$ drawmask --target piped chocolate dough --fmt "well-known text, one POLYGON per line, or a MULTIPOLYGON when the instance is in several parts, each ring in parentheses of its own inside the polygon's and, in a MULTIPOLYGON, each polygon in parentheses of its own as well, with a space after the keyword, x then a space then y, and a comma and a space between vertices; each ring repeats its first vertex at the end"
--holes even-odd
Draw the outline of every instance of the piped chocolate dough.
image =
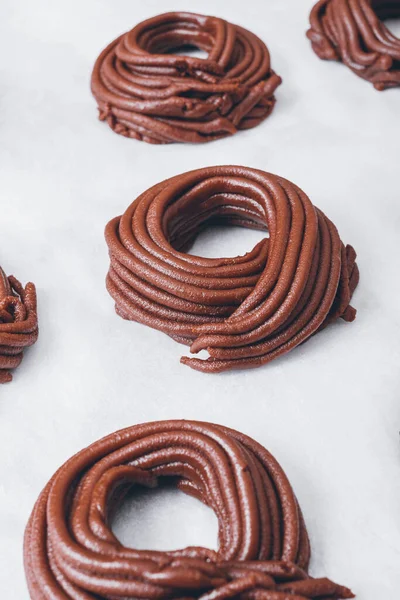
POLYGON ((221 166, 197 170, 168 179, 143 193, 133 202, 122 216, 115 218, 107 225, 105 234, 111 261, 106 287, 115 301, 117 313, 123 318, 139 322, 164 332, 179 342, 190 346, 191 353, 207 350, 210 358, 182 357, 183 363, 203 372, 217 372, 240 368, 258 367, 291 350, 337 319, 352 321, 357 313, 350 305, 351 298, 360 278, 354 248, 343 244, 334 225, 297 186, 280 177, 254 169, 236 166, 221 166), (268 231, 269 235, 244 256, 229 258, 203 258, 186 253, 199 233, 209 225, 223 223, 268 231))
POLYGON ((249 437, 222 426, 186 421, 164 421, 135 426, 115 433, 93 444, 73 457, 59 469, 42 492, 33 510, 25 535, 24 555, 26 576, 31 600, 130 600, 227 600, 231 598, 246 600, 274 600, 345 599, 354 597, 351 591, 325 578, 316 579, 309 576, 310 544, 301 510, 285 473, 270 453, 249 437), (122 545, 109 527, 113 515, 127 492, 138 486, 154 487, 165 478, 172 479, 181 490, 197 498, 215 512, 219 525, 219 548, 216 552, 201 546, 168 552, 135 550, 122 545))
POLYGON ((23 357, 23 352, 25 348, 32 345, 36 342, 38 335, 37 304, 35 286, 29 282, 25 288, 13 277, 7 277, 0 267, 0 384, 10 382, 12 378, 11 371, 19 366, 23 357))
POLYGON ((382 91, 386 89, 400 86, 400 40, 384 25, 384 20, 390 18, 400 18, 400 0, 320 0, 312 10, 310 18, 311 27, 307 34, 312 43, 313 49, 321 59, 341 61, 346 65, 357 75, 371 82, 377 90, 382 91))
POLYGON ((259 38, 245 29, 218 18, 182 12, 173 12, 157 16, 141 23, 112 42, 100 55, 93 69, 91 88, 99 108, 99 118, 121 135, 156 144, 179 142, 201 143, 232 135, 239 130, 253 128, 268 117, 275 104, 274 92, 282 81, 271 68, 269 50, 259 38), (172 53, 188 47, 195 47, 207 53, 206 59, 172 53))

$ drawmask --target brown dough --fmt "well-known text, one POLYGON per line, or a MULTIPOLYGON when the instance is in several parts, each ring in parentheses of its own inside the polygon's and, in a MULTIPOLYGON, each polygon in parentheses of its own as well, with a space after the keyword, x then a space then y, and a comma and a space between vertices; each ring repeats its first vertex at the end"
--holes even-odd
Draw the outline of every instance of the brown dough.
POLYGON ((400 0, 320 0, 313 9, 310 16, 311 28, 307 34, 317 55, 322 59, 342 61, 357 75, 371 82, 377 90, 382 91, 388 88, 400 86, 400 40, 384 25, 383 20, 387 18, 400 17, 400 0))
POLYGON ((100 119, 106 121, 113 130, 122 135, 155 144, 178 142, 201 143, 234 134, 237 130, 255 127, 271 113, 275 103, 274 92, 282 81, 271 69, 269 52, 265 44, 251 32, 218 18, 182 12, 173 12, 160 15, 143 22, 111 43, 100 55, 94 67, 91 86, 99 107, 100 119), (189 46, 199 48, 207 53, 206 59, 172 53, 189 46))
POLYGON ((12 378, 11 370, 15 369, 22 361, 24 348, 32 345, 36 342, 38 335, 37 305, 35 285, 28 283, 25 288, 13 277, 7 277, 0 267, 0 384, 10 382, 12 378))
POLYGON ((280 466, 270 453, 249 437, 222 426, 190 421, 164 421, 135 426, 115 433, 93 444, 73 457, 58 470, 38 499, 26 530, 24 554, 26 573, 31 600, 163 600, 167 599, 184 600, 272 600, 345 599, 354 597, 351 591, 328 580, 311 578, 307 573, 310 556, 309 540, 300 508, 289 482, 280 466), (122 546, 109 527, 112 516, 126 493, 135 486, 154 487, 165 478, 171 479, 185 492, 194 496, 214 510, 219 522, 219 548, 216 552, 200 546, 169 552, 139 551, 122 546))
POLYGON ((250 168, 234 166, 204 168, 174 177, 153 187, 139 196, 121 217, 114 218, 106 227, 106 240, 109 248, 111 264, 107 280, 107 288, 115 301, 118 314, 124 318, 137 321, 164 332, 179 342, 189 345, 193 354, 206 349, 211 357, 207 360, 183 357, 182 362, 199 371, 215 372, 238 368, 258 367, 289 351, 338 318, 351 322, 355 317, 355 311, 349 304, 359 279, 355 250, 350 246, 344 246, 334 225, 309 199, 300 189, 283 178, 250 168), (209 259, 190 255, 185 253, 201 230, 211 224, 222 222, 269 231, 270 236, 243 257, 209 259))

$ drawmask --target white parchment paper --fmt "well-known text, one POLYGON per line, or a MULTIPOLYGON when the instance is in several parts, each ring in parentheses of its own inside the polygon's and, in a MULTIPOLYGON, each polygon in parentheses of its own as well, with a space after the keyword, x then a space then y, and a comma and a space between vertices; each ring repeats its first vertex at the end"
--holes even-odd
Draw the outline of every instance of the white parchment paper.
MULTIPOLYGON (((0 129, 1 135, 0 262, 7 273, 36 282, 39 297, 40 341, 26 355, 13 383, 0 389, 0 588, 4 599, 28 599, 22 564, 23 531, 35 499, 55 470, 72 454, 109 432, 139 422, 169 418, 191 418, 223 423, 251 435, 271 450, 286 470, 303 508, 313 547, 312 573, 351 586, 361 600, 397 600, 400 587, 400 453, 399 449, 400 273, 399 239, 400 219, 400 89, 379 93, 340 64, 319 61, 305 36, 311 0, 83 0, 3 0, 0 9, 0 129), (109 218, 122 213, 140 191, 179 172, 214 164, 243 164, 277 173, 299 185, 336 224, 343 240, 356 248, 362 280, 352 302, 359 312, 354 324, 337 323, 285 357, 259 370, 207 376, 181 366, 178 358, 187 350, 159 332, 118 318, 103 284, 109 261, 102 231, 109 218), (89 89, 90 72, 100 50, 111 40, 145 18, 174 8, 217 15, 250 29, 268 43, 274 68, 284 79, 273 116, 256 129, 205 146, 152 146, 118 136, 97 120, 96 106, 89 89)), ((138 547, 173 548, 196 543, 216 547, 216 522, 210 511, 179 493, 140 495, 122 508, 114 528, 125 543, 138 547)), ((214 256, 245 252, 260 238, 258 233, 229 229, 208 232, 197 241, 196 252, 214 256)))

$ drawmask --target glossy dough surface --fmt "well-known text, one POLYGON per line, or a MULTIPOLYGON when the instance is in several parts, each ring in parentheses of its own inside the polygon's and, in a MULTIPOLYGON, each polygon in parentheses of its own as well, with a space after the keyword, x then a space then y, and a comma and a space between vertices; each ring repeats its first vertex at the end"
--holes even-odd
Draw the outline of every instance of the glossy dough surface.
POLYGON ((35 285, 28 283, 25 288, 13 277, 7 277, 0 267, 0 384, 10 382, 12 378, 11 370, 15 369, 22 361, 24 348, 32 345, 36 342, 38 335, 37 305, 35 285))
POLYGON ((377 90, 381 91, 388 88, 400 86, 400 40, 385 25, 383 21, 388 18, 400 18, 400 0, 320 0, 312 10, 310 18, 311 28, 307 34, 317 55, 322 59, 342 61, 357 75, 371 82, 377 90))
POLYGON ((210 355, 207 360, 183 357, 182 362, 199 371, 215 372, 239 368, 258 367, 289 351, 338 318, 351 322, 355 317, 355 311, 349 304, 359 279, 355 250, 350 246, 344 246, 334 225, 297 186, 278 176, 245 167, 223 166, 202 169, 174 177, 155 186, 140 195, 121 216, 112 220, 105 228, 111 263, 107 279, 107 287, 116 304, 117 313, 124 318, 137 321, 164 332, 179 342, 189 345, 193 354, 206 349, 210 355), (226 223, 268 231, 269 235, 244 256, 231 258, 209 259, 185 253, 202 229, 216 223, 226 223))
POLYGON ((201 143, 214 140, 256 126, 270 114, 275 104, 274 91, 282 81, 271 68, 269 51, 264 43, 255 35, 243 28, 215 17, 179 12, 173 12, 157 16, 141 23, 111 43, 100 55, 93 70, 91 88, 99 108, 100 120, 105 121, 118 134, 156 144, 179 142, 201 143), (173 52, 195 47, 208 54, 205 59, 173 52))
POLYGON ((269 452, 249 437, 222 426, 186 421, 164 421, 135 426, 115 433, 93 444, 73 457, 59 469, 41 494, 32 513, 25 535, 25 567, 31 599, 35 600, 178 599, 224 600, 229 598, 263 600, 292 600, 353 598, 351 591, 326 579, 311 579, 307 573, 310 554, 308 535, 295 495, 281 467, 269 452), (112 515, 127 492, 135 486, 153 487, 167 477, 185 492, 194 496, 214 510, 219 522, 219 548, 217 552, 201 547, 193 547, 170 552, 138 551, 122 546, 110 529, 112 515))

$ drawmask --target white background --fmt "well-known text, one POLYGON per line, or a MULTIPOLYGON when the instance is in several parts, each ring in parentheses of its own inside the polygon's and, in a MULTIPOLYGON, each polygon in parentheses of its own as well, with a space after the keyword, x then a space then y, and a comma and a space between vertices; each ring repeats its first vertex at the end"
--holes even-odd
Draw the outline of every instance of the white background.
MULTIPOLYGON (((39 297, 40 341, 27 354, 12 384, 0 388, 0 590, 5 599, 27 599, 22 562, 22 534, 35 499, 56 468, 78 450, 111 431, 143 421, 183 417, 223 423, 251 435, 274 453, 288 474, 304 512, 313 547, 312 573, 351 586, 361 600, 398 599, 400 586, 400 463, 399 434, 400 288, 399 275, 400 179, 399 175, 400 89, 379 93, 341 65, 318 60, 305 37, 311 0, 145 0, 3 1, 0 9, 1 47, 0 89, 1 175, 0 262, 7 273, 36 283, 39 297), (359 316, 353 324, 337 323, 290 354, 259 370, 215 375, 198 374, 178 362, 185 349, 161 333, 118 318, 103 284, 109 262, 102 232, 107 221, 122 212, 139 193, 162 179, 191 169, 214 164, 241 164, 274 172, 298 184, 336 224, 343 240, 356 248, 362 280, 353 300, 359 316), (173 8, 213 14, 247 27, 268 43, 274 69, 284 78, 273 115, 258 128, 212 144, 153 146, 120 137, 97 120, 97 109, 89 89, 90 71, 99 52, 108 42, 143 19, 173 8)), ((189 544, 216 545, 216 522, 210 511, 182 494, 156 494, 138 498, 121 511, 115 527, 122 541, 137 547, 174 548, 189 544)), ((229 229, 202 235, 195 252, 214 256, 245 252, 260 238, 258 233, 229 229)))

